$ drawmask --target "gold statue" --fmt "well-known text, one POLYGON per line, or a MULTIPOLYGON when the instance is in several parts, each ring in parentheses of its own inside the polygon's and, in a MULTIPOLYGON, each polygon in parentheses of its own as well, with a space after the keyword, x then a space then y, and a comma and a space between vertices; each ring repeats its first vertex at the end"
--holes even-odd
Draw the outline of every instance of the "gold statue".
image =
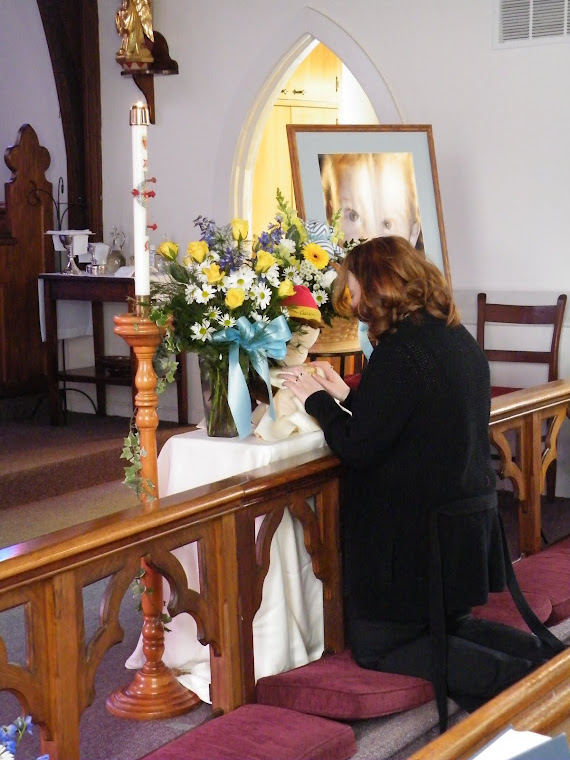
POLYGON ((122 64, 138 64, 142 66, 150 66, 154 59, 147 45, 147 40, 154 41, 152 18, 152 0, 122 0, 121 8, 117 11, 115 19, 117 31, 122 37, 121 47, 116 55, 116 60, 122 64))

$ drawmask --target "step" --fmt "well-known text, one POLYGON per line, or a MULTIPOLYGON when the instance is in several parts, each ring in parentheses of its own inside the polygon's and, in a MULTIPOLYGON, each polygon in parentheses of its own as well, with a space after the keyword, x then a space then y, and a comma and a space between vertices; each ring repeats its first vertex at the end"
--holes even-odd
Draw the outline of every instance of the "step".
MULTIPOLYGON (((129 418, 109 417, 104 418, 85 414, 70 414, 68 425, 52 426, 44 419, 31 419, 9 420, 0 425, 0 510, 123 479, 126 460, 120 458, 124 439, 128 434, 130 422, 129 418)), ((166 440, 172 435, 190 430, 193 426, 181 427, 174 423, 160 421, 157 431, 157 447, 159 451, 166 440)))
POLYGON ((138 504, 138 498, 134 492, 121 481, 115 480, 67 493, 4 508, 0 513, 0 549, 44 535, 51 532, 111 514, 138 504))

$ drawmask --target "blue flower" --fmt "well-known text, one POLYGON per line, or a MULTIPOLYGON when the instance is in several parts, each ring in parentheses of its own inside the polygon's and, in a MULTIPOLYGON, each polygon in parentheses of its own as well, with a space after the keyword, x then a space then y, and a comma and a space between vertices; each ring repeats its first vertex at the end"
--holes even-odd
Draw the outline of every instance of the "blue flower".
MULTIPOLYGON (((23 718, 18 716, 11 725, 0 727, 0 760, 9 753, 10 755, 14 755, 25 733, 32 734, 33 732, 32 716, 26 716, 23 718)), ((49 755, 45 754, 40 757, 36 760, 49 760, 49 755)))

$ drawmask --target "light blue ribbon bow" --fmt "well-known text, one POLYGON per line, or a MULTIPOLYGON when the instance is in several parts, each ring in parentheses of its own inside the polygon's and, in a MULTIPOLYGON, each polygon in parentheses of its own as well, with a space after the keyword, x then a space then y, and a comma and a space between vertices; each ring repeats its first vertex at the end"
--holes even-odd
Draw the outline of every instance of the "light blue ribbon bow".
POLYGON ((285 358, 287 350, 286 342, 292 337, 285 316, 281 315, 268 323, 258 322, 250 322, 244 315, 238 319, 235 327, 224 328, 213 335, 211 341, 215 344, 229 344, 229 360, 228 401, 240 439, 249 435, 251 427, 251 401, 246 381, 239 362, 239 354, 240 348, 246 352, 254 368, 264 381, 268 390, 271 419, 275 418, 267 357, 279 360, 285 358))
POLYGON ((360 345, 363 352, 368 361, 373 350, 373 347, 369 338, 368 329, 368 325, 361 321, 359 321, 358 328, 358 336, 360 345))

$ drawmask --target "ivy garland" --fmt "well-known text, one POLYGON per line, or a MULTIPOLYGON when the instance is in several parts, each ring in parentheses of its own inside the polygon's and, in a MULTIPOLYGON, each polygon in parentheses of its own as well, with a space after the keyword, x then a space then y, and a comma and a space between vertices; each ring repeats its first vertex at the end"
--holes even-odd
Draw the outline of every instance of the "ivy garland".
MULTIPOLYGON (((153 587, 146 587, 143 581, 146 571, 142 566, 132 582, 131 589, 134 597, 137 602, 137 611, 142 613, 142 597, 144 593, 151 594, 153 593, 153 587)), ((167 626, 172 620, 171 616, 167 613, 164 612, 159 616, 165 632, 170 632, 170 630, 167 626)), ((166 606, 166 602, 162 603, 166 606)))

